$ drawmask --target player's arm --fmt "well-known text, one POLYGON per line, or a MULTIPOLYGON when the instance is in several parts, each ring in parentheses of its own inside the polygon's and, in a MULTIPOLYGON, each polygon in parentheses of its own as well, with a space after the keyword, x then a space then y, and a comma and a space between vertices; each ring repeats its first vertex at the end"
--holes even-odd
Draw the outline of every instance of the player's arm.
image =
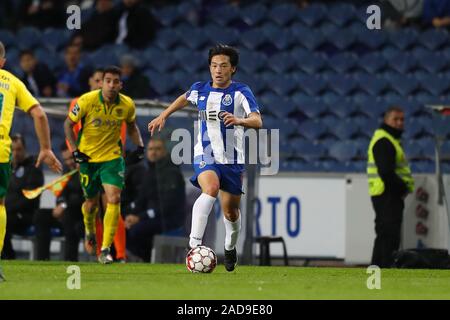
POLYGON ((168 117, 173 113, 183 108, 188 105, 188 101, 186 95, 187 94, 182 94, 166 109, 156 118, 151 121, 148 125, 148 130, 151 134, 152 137, 154 132, 158 127, 158 132, 160 132, 163 128, 168 117))
POLYGON ((223 119, 225 126, 235 125, 236 126, 242 126, 248 128, 258 129, 262 128, 262 120, 261 116, 259 112, 251 112, 248 116, 247 118, 238 118, 233 115, 233 114, 226 112, 223 119))
POLYGON ((36 168, 40 166, 42 162, 46 163, 51 170, 58 173, 62 172, 62 165, 56 157, 51 149, 50 131, 48 121, 46 114, 42 108, 39 104, 33 106, 29 109, 29 113, 33 120, 36 132, 40 146, 40 150, 36 164, 36 168))
POLYGON ((79 163, 88 162, 90 158, 89 156, 85 154, 78 150, 78 146, 77 146, 75 134, 73 128, 74 125, 76 125, 76 122, 72 121, 69 116, 67 117, 64 123, 64 132, 67 140, 70 146, 71 150, 76 150, 72 152, 73 157, 76 163, 79 163))

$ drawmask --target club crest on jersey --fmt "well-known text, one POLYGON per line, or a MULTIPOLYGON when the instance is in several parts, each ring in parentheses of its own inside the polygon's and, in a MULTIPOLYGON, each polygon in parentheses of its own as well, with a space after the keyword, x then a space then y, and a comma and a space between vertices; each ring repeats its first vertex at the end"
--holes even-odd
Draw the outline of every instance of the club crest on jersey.
POLYGON ((206 162, 202 160, 199 164, 199 168, 201 169, 205 167, 206 166, 206 162))
POLYGON ((123 116, 123 109, 116 109, 115 112, 117 116, 118 118, 119 116, 119 118, 123 116))
POLYGON ((219 120, 223 120, 225 115, 226 111, 220 111, 218 114, 218 116, 219 120))
POLYGON ((232 104, 232 98, 230 94, 227 94, 223 97, 222 102, 222 103, 224 106, 228 106, 232 104))

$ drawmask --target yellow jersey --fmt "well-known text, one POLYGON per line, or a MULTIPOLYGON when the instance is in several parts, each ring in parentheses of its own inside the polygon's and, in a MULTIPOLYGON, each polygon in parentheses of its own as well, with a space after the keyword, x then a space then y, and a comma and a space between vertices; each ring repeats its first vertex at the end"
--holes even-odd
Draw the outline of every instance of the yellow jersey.
POLYGON ((11 138, 9 136, 13 120, 15 106, 18 106, 23 111, 27 112, 34 106, 40 104, 31 94, 27 89, 23 82, 8 71, 0 69, 0 163, 6 163, 10 161, 11 153, 11 138))
POLYGON ((121 128, 123 121, 130 123, 135 121, 136 114, 134 101, 129 97, 119 93, 113 104, 107 105, 103 98, 101 90, 95 90, 80 96, 76 104, 69 112, 68 118, 75 123, 81 121, 82 127, 78 134, 77 145, 79 150, 87 155, 91 158, 88 162, 103 162, 113 160, 122 156, 121 135, 121 128))

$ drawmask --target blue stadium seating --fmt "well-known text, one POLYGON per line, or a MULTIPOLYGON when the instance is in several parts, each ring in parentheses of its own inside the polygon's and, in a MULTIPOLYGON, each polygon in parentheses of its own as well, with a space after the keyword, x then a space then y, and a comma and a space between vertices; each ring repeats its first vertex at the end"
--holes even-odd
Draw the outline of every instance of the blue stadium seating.
POLYGON ((42 35, 39 29, 32 27, 24 27, 19 30, 16 34, 16 43, 18 48, 22 50, 27 49, 33 49, 37 47, 41 42, 41 37, 42 35))
POLYGON ((337 72, 338 73, 345 73, 350 71, 356 67, 358 63, 358 58, 356 55, 349 53, 343 52, 345 53, 340 53, 333 56, 328 59, 328 63, 327 64, 329 68, 337 72))
POLYGON ((418 43, 431 51, 434 51, 442 49, 444 47, 449 45, 449 35, 447 31, 435 29, 429 29, 424 32, 418 37, 417 42, 418 43))
POLYGON ((268 11, 267 7, 261 4, 257 3, 251 5, 243 7, 240 11, 241 19, 248 25, 252 27, 260 24, 265 21, 266 21, 267 17, 268 11))
POLYGON ((341 3, 342 4, 337 4, 332 6, 328 11, 327 9, 327 19, 329 20, 336 25, 341 28, 346 26, 356 19, 356 12, 355 7, 349 4, 341 3))
POLYGON ((323 6, 319 4, 311 4, 311 5, 304 9, 299 11, 297 14, 297 19, 303 23, 305 25, 309 27, 313 27, 318 25, 323 21, 325 20, 326 13, 327 9, 323 6))
POLYGON ((266 18, 270 19, 278 24, 278 25, 283 26, 289 25, 291 22, 297 18, 299 14, 299 10, 298 9, 294 4, 285 3, 283 4, 278 4, 272 7, 270 11, 268 13, 266 18))

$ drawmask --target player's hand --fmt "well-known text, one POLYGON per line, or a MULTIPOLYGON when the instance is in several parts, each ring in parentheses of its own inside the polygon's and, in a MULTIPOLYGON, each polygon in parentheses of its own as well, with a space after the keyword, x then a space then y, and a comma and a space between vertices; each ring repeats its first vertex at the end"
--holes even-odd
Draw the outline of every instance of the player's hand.
POLYGON ((78 163, 83 163, 88 162, 91 158, 87 155, 77 149, 78 150, 73 151, 72 154, 75 162, 78 163))
POLYGON ((132 214, 130 214, 125 217, 125 228, 128 229, 129 229, 134 225, 139 222, 140 219, 139 216, 132 214))
POLYGON ((229 127, 227 126, 233 125, 238 126, 236 125, 241 125, 241 119, 236 117, 232 114, 228 112, 225 112, 223 117, 223 121, 225 125, 225 126, 229 127))
POLYGON ((159 116, 151 121, 148 125, 148 130, 151 134, 152 137, 155 131, 157 128, 159 133, 164 127, 166 119, 161 115, 159 115, 159 116))
POLYGON ((144 159, 144 154, 145 148, 142 146, 138 146, 137 149, 132 152, 126 157, 126 161, 127 165, 130 165, 135 164, 139 162, 144 159))
POLYGON ((62 165, 58 159, 57 159, 52 150, 48 149, 43 149, 45 150, 40 150, 35 166, 35 167, 39 167, 42 163, 43 161, 53 172, 58 173, 62 173, 62 165))

